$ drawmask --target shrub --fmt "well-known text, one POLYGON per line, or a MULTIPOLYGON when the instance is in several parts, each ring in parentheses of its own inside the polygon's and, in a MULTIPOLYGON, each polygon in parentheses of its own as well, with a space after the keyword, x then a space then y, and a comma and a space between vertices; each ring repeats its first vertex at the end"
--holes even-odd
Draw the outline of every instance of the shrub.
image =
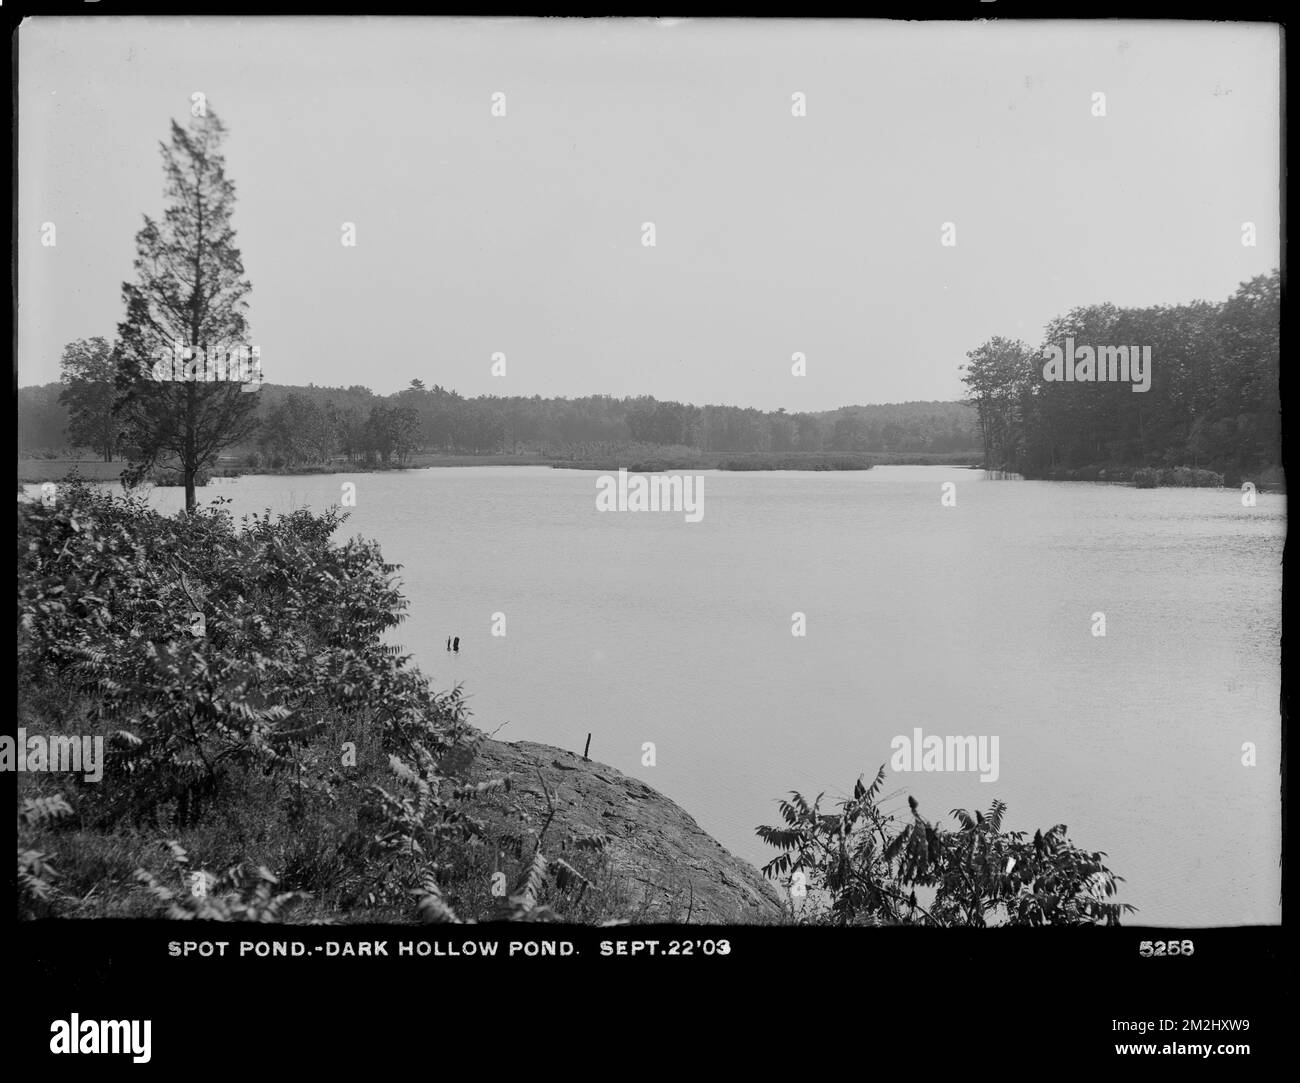
POLYGON ((762 869, 769 878, 802 873, 809 900, 805 920, 813 923, 858 924, 912 924, 942 926, 1120 924, 1121 915, 1135 908, 1111 900, 1120 880, 1102 863, 1103 853, 1082 851, 1069 842, 1063 823, 1029 837, 1023 832, 1002 832, 1005 804, 995 800, 987 813, 952 810, 960 829, 947 831, 923 819, 913 798, 911 820, 901 825, 877 808, 876 797, 886 775, 883 766, 869 788, 859 777, 850 799, 838 803, 836 813, 821 812, 821 795, 810 804, 797 792, 778 804, 785 824, 757 828, 759 838, 782 852, 762 869))
MULTIPOLYGON (((107 736, 103 782, 83 788, 82 822, 107 830, 125 819, 155 829, 192 830, 216 808, 244 808, 247 795, 266 783, 288 820, 342 804, 356 812, 356 822, 338 827, 333 872, 356 889, 355 898, 405 905, 454 849, 482 829, 469 810, 475 794, 443 789, 439 764, 453 751, 473 746, 475 738, 458 691, 437 693, 382 636, 401 620, 406 604, 394 584, 397 566, 384 562, 376 545, 357 539, 336 546, 329 539, 345 517, 335 510, 247 517, 237 529, 220 501, 191 515, 161 516, 134 499, 74 482, 60 487, 55 502, 20 502, 18 509, 18 664, 20 688, 60 685, 84 699, 87 723, 107 736), (339 718, 364 717, 373 728, 373 753, 390 763, 393 782, 377 783, 382 766, 340 771, 339 747, 321 743, 339 718)), ((29 895, 35 900, 49 881, 42 851, 31 850, 29 895)))

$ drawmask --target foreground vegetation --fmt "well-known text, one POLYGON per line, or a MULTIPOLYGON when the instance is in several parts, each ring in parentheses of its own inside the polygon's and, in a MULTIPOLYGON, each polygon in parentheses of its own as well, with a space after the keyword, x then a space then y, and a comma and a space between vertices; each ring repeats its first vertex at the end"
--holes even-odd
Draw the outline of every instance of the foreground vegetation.
POLYGON ((791 920, 809 924, 963 926, 1120 925, 1122 916, 1135 908, 1114 900, 1120 880, 1103 863, 1104 853, 1083 851, 1070 843, 1063 823, 1030 836, 1001 829, 1006 805, 995 800, 987 813, 952 810, 958 828, 952 831, 924 819, 915 800, 909 797, 910 819, 901 824, 878 808, 877 800, 885 775, 883 766, 869 787, 859 778, 850 798, 839 802, 833 812, 821 811, 821 795, 810 803, 797 791, 779 805, 783 824, 758 828, 759 838, 782 852, 763 868, 765 875, 791 880, 791 920))
POLYGON ((18 503, 19 724, 30 734, 86 734, 105 738, 104 778, 95 784, 76 775, 28 772, 18 774, 19 916, 191 916, 272 920, 293 910, 296 920, 406 920, 603 918, 601 837, 557 839, 525 821, 508 822, 509 779, 464 783, 464 769, 484 737, 470 725, 459 691, 439 693, 382 636, 400 621, 405 603, 391 581, 396 571, 370 542, 329 543, 341 514, 252 517, 237 526, 219 505, 188 516, 163 517, 134 500, 76 483, 61 487, 54 501, 18 503), (497 815, 481 815, 484 795, 495 796, 497 815), (493 895, 488 888, 499 871, 504 889, 493 895))

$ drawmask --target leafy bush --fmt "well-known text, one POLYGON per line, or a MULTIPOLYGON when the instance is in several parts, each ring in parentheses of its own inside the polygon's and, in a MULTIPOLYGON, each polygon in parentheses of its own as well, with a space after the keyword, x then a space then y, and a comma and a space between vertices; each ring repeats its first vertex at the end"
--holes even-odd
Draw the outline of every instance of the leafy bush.
MULTIPOLYGON (((139 502, 75 482, 62 486, 52 503, 20 502, 18 509, 18 662, 20 689, 60 684, 84 698, 87 724, 107 737, 103 782, 82 787, 82 822, 107 830, 123 820, 151 828, 192 829, 218 807, 233 823, 258 787, 269 784, 289 823, 322 816, 339 803, 357 811, 356 822, 333 831, 333 872, 360 900, 409 902, 444 856, 482 829, 468 810, 475 794, 444 787, 439 763, 476 741, 458 692, 437 694, 382 635, 400 621, 406 604, 393 582, 398 567, 384 562, 374 543, 329 541, 344 516, 336 510, 247 517, 237 529, 220 504, 189 515, 161 516, 139 502), (329 743, 341 718, 368 722, 374 758, 390 762, 395 781, 385 786, 372 781, 382 766, 347 771, 347 749, 329 743)), ((48 880, 36 858, 29 862, 30 894, 37 899, 48 880)))
POLYGON ((759 838, 782 852, 762 869, 768 877, 800 875, 808 901, 801 918, 811 923, 860 924, 911 924, 943 926, 1120 924, 1121 915, 1135 908, 1112 900, 1120 880, 1102 863, 1103 853, 1082 851, 1069 842, 1064 824, 1033 835, 1001 831, 1005 804, 995 800, 987 813, 952 810, 960 829, 946 831, 924 820, 910 797, 911 821, 899 826, 875 804, 886 773, 882 767, 870 787, 857 780, 851 798, 838 803, 836 812, 821 812, 822 794, 810 804, 797 792, 779 805, 784 825, 758 827, 759 838))

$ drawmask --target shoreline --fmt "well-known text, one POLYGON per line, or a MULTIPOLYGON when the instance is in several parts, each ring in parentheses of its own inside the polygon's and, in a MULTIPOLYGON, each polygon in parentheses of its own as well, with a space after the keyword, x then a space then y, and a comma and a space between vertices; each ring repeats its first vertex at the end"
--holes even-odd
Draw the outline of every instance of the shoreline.
MULTIPOLYGON (((307 476, 323 474, 404 472, 425 469, 459 467, 523 466, 591 471, 615 471, 624 467, 631 472, 648 473, 676 470, 717 470, 729 472, 775 471, 817 472, 867 470, 877 466, 949 466, 955 468, 979 468, 967 453, 905 454, 881 453, 848 454, 834 453, 717 453, 703 453, 693 462, 676 456, 655 457, 633 456, 621 461, 613 457, 576 460, 549 456, 507 455, 419 455, 402 464, 379 465, 344 461, 290 468, 250 467, 219 463, 211 472, 212 479, 247 476, 307 476)), ((18 482, 22 485, 64 480, 74 466, 84 481, 117 481, 127 462, 120 460, 109 463, 92 459, 48 459, 18 457, 18 482)))
MULTIPOLYGON (((799 465, 787 456, 774 456, 771 463, 742 463, 734 457, 717 462, 699 463, 577 461, 510 455, 465 456, 459 455, 422 456, 423 461, 391 466, 339 463, 291 469, 218 467, 199 488, 210 488, 212 481, 245 477, 299 477, 361 473, 395 473, 459 467, 520 466, 590 472, 626 469, 631 473, 656 473, 673 471, 766 472, 818 473, 864 471, 879 466, 921 466, 993 472, 979 463, 963 461, 967 455, 939 462, 949 454, 905 456, 868 453, 867 457, 883 459, 860 465, 799 465)), ((19 458, 17 480, 21 486, 63 481, 75 467, 82 480, 95 483, 118 482, 125 461, 19 458)), ((1106 485, 1148 489, 1188 488, 1193 489, 1230 489, 1236 492, 1239 487, 1224 483, 1185 485, 1169 484, 1135 485, 1130 468, 1118 468, 1109 476, 1079 476, 1092 471, 1070 471, 1071 476, 1028 477, 1019 480, 1106 485)), ((1254 483, 1256 491, 1261 494, 1286 495, 1285 475, 1278 481, 1275 467, 1258 472, 1269 480, 1254 483)), ((174 482, 147 481, 156 488, 178 487, 174 482)))

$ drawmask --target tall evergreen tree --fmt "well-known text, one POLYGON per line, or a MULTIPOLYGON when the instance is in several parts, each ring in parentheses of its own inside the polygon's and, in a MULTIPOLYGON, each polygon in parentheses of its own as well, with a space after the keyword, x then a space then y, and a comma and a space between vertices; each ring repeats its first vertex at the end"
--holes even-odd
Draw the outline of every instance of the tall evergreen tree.
POLYGON ((196 477, 222 448, 250 437, 257 427, 255 395, 243 391, 258 386, 240 379, 252 376, 246 362, 232 375, 226 362, 248 357, 247 295, 250 291, 231 223, 235 194, 234 183, 226 177, 222 145, 226 130, 210 107, 204 116, 194 117, 188 131, 172 121, 170 142, 161 144, 167 205, 161 222, 146 217, 136 238, 135 281, 122 284, 126 315, 118 329, 122 355, 117 376, 120 412, 138 456, 123 474, 128 483, 138 482, 161 456, 175 456, 183 476, 187 511, 194 510, 196 477))

